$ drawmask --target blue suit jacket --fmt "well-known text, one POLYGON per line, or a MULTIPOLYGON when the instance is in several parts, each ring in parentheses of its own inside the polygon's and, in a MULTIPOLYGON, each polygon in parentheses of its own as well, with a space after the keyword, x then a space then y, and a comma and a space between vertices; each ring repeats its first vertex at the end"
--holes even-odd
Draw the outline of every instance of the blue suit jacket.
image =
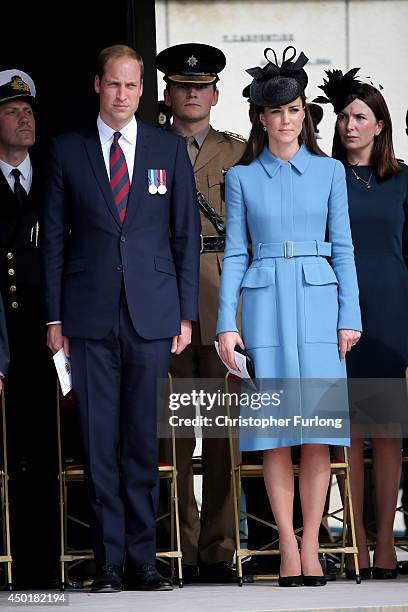
POLYGON ((46 314, 47 321, 62 321, 64 334, 68 336, 95 339, 103 338, 112 330, 119 311, 120 294, 123 286, 132 322, 137 332, 146 339, 166 338, 180 333, 180 319, 196 320, 199 270, 199 240, 200 224, 193 173, 184 142, 181 137, 144 125, 139 119, 133 176, 124 223, 120 223, 111 191, 96 126, 88 131, 58 136, 52 143, 49 168, 45 185, 42 235, 46 314), (167 194, 149 194, 147 173, 150 168, 167 170, 167 194))

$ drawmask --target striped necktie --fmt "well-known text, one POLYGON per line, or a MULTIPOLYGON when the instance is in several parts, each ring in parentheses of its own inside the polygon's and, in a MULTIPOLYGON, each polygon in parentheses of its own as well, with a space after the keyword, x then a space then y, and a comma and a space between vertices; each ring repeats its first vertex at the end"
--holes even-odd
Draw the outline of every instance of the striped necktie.
POLYGON ((113 137, 113 141, 110 150, 110 184, 120 220, 123 223, 125 217, 130 186, 128 171, 125 156, 118 142, 121 136, 121 132, 114 132, 113 137))

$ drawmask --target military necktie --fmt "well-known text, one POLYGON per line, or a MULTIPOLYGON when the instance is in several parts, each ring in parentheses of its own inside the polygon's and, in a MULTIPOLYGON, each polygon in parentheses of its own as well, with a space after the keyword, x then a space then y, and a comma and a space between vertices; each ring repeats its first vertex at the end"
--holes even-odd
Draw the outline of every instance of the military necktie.
POLYGON ((113 141, 110 150, 110 184, 120 220, 123 223, 125 217, 130 186, 127 164, 124 154, 118 142, 121 136, 121 132, 114 132, 113 137, 113 141))
POLYGON ((185 137, 185 139, 187 147, 187 151, 192 165, 194 166, 194 164, 198 155, 199 151, 198 144, 194 136, 188 136, 190 137, 185 137))
POLYGON ((27 193, 24 188, 21 184, 20 180, 21 172, 18 168, 14 168, 11 172, 14 178, 14 193, 18 202, 21 206, 23 205, 27 196, 27 193))

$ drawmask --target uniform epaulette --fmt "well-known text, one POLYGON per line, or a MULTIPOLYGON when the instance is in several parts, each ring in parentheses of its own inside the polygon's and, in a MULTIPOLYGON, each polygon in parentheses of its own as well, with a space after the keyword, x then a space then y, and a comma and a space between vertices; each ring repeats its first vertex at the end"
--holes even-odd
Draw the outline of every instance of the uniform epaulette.
POLYGON ((241 135, 227 131, 222 131, 222 133, 232 138, 241 142, 246 143, 246 139, 241 135))

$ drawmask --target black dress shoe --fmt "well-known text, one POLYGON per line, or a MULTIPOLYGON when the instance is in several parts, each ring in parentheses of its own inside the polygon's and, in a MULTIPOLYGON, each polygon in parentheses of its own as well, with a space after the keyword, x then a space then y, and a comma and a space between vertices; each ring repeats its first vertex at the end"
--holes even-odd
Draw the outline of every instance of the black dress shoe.
POLYGON ((108 593, 119 592, 123 590, 122 579, 122 570, 120 566, 114 565, 106 565, 102 567, 100 572, 93 582, 91 588, 91 593, 108 593))
POLYGON ((172 583, 169 579, 162 577, 153 564, 145 564, 136 568, 132 575, 132 581, 131 586, 136 590, 168 591, 173 589, 172 583))
POLYGON ((200 574, 200 582, 209 583, 232 583, 237 581, 236 571, 235 570, 232 563, 227 561, 222 561, 216 563, 205 565, 201 565, 199 570, 200 574))
POLYGON ((303 581, 303 577, 302 575, 298 575, 296 576, 285 576, 283 577, 279 576, 278 581, 279 586, 282 587, 296 587, 303 586, 304 582, 303 581))
POLYGON ((182 577, 184 584, 190 584, 199 582, 199 569, 197 565, 183 564, 182 565, 182 577))
POLYGON ((259 575, 278 574, 280 565, 280 559, 279 555, 258 555, 260 556, 253 555, 250 559, 242 564, 242 570, 244 576, 254 576, 259 575))
POLYGON ((336 564, 333 559, 329 558, 324 555, 323 559, 319 557, 319 558, 322 568, 324 575, 327 581, 335 581, 337 578, 337 568, 336 564))
MULTIPOLYGON (((371 569, 370 567, 367 567, 363 568, 359 568, 359 573, 361 580, 366 580, 371 579, 371 569)), ((351 580, 356 580, 356 571, 353 569, 349 569, 345 568, 345 573, 346 579, 351 580)))
POLYGON ((327 582, 325 576, 307 576, 303 575, 303 585, 306 586, 325 586, 327 582))

